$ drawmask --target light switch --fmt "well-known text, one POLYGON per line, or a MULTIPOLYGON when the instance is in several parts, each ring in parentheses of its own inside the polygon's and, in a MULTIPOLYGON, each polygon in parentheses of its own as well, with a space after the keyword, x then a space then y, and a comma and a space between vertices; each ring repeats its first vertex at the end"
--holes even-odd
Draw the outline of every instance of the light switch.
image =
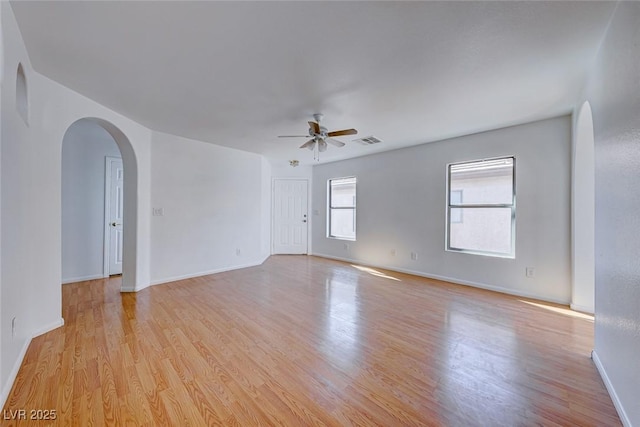
POLYGON ((164 208, 153 208, 153 216, 164 216, 164 208))

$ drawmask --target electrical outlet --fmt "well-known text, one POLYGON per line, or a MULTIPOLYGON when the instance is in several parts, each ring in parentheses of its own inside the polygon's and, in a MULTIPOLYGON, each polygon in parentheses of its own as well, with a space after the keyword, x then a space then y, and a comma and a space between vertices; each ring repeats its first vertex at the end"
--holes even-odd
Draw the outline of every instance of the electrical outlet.
POLYGON ((241 255, 241 251, 240 248, 236 248, 236 256, 240 256, 241 255))
POLYGON ((526 267, 526 269, 525 273, 527 278, 534 278, 535 276, 535 268, 531 267, 526 267))
POLYGON ((152 214, 154 215, 152 216, 164 216, 164 208, 153 208, 152 214))
POLYGON ((418 259, 418 254, 415 252, 411 252, 411 259, 415 261, 418 259))
POLYGON ((348 243, 344 243, 343 248, 344 246, 344 250, 349 251, 350 246, 349 245, 348 243))
POLYGON ((391 249, 390 251, 390 255, 393 257, 397 256, 396 255, 396 249, 391 249))

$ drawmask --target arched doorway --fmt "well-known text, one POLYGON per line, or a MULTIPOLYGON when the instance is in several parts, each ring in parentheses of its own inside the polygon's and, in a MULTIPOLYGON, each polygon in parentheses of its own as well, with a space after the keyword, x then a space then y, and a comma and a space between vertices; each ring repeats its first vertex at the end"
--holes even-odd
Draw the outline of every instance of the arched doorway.
POLYGON ((572 283, 572 294, 571 307, 576 310, 594 313, 595 295, 595 154, 592 112, 589 102, 585 101, 578 110, 574 126, 573 174, 572 197, 572 234, 573 238, 572 283))
POLYGON ((63 283, 107 276, 109 272, 104 261, 105 225, 108 220, 104 213, 105 187, 105 157, 121 157, 123 167, 123 222, 122 291, 136 291, 137 251, 137 164, 132 145, 124 133, 110 122, 96 118, 84 118, 76 121, 68 127, 63 138, 62 154, 62 267, 63 283), (70 184, 74 178, 73 173, 64 170, 69 163, 85 158, 90 163, 102 164, 97 171, 88 171, 90 164, 78 165, 75 169, 87 171, 84 180, 75 183, 76 192, 70 184), (75 235, 70 225, 75 221, 83 221, 74 225, 84 227, 81 235, 75 235), (93 138, 92 141, 77 141, 78 138, 93 138), (74 210, 74 204, 83 208, 74 210))

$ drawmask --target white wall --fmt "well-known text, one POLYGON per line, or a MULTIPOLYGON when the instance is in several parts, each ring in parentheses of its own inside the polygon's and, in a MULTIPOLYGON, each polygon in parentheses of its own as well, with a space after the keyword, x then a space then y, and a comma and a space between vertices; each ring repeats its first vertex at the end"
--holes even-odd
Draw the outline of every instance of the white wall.
POLYGON ((104 227, 105 157, 122 157, 114 138, 103 128, 96 123, 88 120, 82 120, 73 124, 65 135, 62 150, 62 282, 67 283, 104 277, 104 227))
POLYGON ((33 71, 9 2, 0 2, 4 48, 2 57, 4 81, 2 88, 2 136, 0 174, 0 212, 1 222, 0 249, 0 339, 0 405, 4 403, 31 338, 61 325, 62 233, 62 144, 66 132, 77 120, 88 118, 106 130, 116 142, 122 155, 125 171, 125 228, 123 290, 137 291, 157 282, 260 263, 268 256, 269 242, 263 239, 270 234, 269 208, 270 204, 270 164, 261 156, 154 132, 33 71), (23 64, 28 88, 30 110, 28 128, 16 112, 15 76, 19 61, 23 64), (151 173, 154 177, 153 205, 165 208, 165 217, 152 217, 151 173), (11 319, 17 319, 15 338, 11 333, 11 319), (154 242, 152 259, 151 237, 154 242), (155 164, 152 172, 152 153, 155 164))
POLYGON ((154 131, 152 150, 152 207, 164 209, 164 216, 153 216, 151 229, 152 243, 151 283, 159 283, 263 263, 266 256, 261 239, 265 232, 263 222, 265 206, 262 169, 267 165, 259 155, 187 139, 154 131))
POLYGON ((313 253, 320 255, 351 260, 376 266, 385 267, 540 299, 569 304, 571 293, 570 215, 571 118, 566 116, 542 121, 329 164, 318 165, 313 168, 313 253), (448 163, 511 155, 516 156, 516 189, 517 195, 515 259, 490 257, 445 251, 446 168, 448 163), (357 176, 357 242, 348 242, 326 238, 326 183, 329 178, 357 176), (526 278, 526 266, 535 268, 535 278, 526 278), (411 260, 411 251, 419 254, 416 261, 411 260))
POLYGON ((136 167, 133 204, 137 206, 133 219, 138 231, 131 236, 138 257, 128 260, 132 287, 141 288, 149 284, 150 184, 150 150, 151 132, 138 124, 34 72, 31 66, 9 2, 1 2, 2 16, 4 79, 2 97, 1 196, 1 212, 2 224, 1 245, 0 312, 2 332, 0 347, 0 385, 2 392, 0 403, 4 402, 31 338, 62 324, 61 311, 61 155, 64 134, 72 123, 82 118, 93 117, 105 120, 124 133, 130 142, 129 157, 136 167), (15 99, 15 76, 19 61, 23 64, 27 81, 29 100, 29 126, 17 115, 15 99), (11 320, 16 317, 16 334, 12 339, 11 320))
POLYGON ((595 345, 594 358, 626 426, 640 426, 640 326, 640 225, 640 24, 640 2, 620 2, 617 7, 597 58, 586 96, 592 106, 595 138, 595 207, 596 292, 595 299, 595 345))
MULTIPOLYGON (((14 374, 16 362, 21 360, 31 337, 31 330, 38 323, 32 319, 39 314, 45 318, 45 322, 55 324, 60 318, 59 310, 46 306, 43 301, 33 302, 37 297, 37 280, 40 276, 30 263, 31 251, 38 252, 34 240, 24 236, 37 235, 38 230, 33 230, 28 219, 34 217, 30 210, 36 207, 36 198, 33 193, 34 181, 30 175, 35 167, 29 157, 40 147, 26 142, 33 137, 34 131, 28 127, 18 114, 16 106, 16 73, 18 62, 22 63, 27 78, 28 90, 32 92, 32 76, 30 64, 19 35, 14 39, 6 35, 11 34, 16 35, 17 30, 4 1, 0 6, 2 10, 2 26, 4 45, 3 53, 5 66, 2 96, 2 145, 1 149, 0 184, 2 229, 1 242, 2 267, 0 282, 1 287, 0 312, 2 330, 0 380, 3 404, 14 374), (12 333, 11 322, 15 317, 15 337, 12 333), (43 313, 35 313, 34 308, 43 310, 43 313)), ((51 152, 45 148, 42 155, 47 156, 51 152)), ((47 269, 47 259, 42 263, 47 269)), ((53 302, 57 301, 54 295, 53 302)))
MULTIPOLYGON (((313 167, 309 165, 301 165, 293 167, 288 164, 284 164, 280 162, 271 165, 272 174, 274 178, 298 178, 311 180, 312 176, 313 167)), ((313 153, 307 152, 311 155, 313 153)))

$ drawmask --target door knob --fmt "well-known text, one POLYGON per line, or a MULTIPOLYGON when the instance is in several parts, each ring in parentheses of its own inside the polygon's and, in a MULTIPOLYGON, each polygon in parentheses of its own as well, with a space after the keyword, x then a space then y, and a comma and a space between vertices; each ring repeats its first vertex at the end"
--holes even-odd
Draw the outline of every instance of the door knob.
POLYGON ((112 227, 116 227, 117 225, 121 225, 115 222, 112 222, 111 225, 112 227))

